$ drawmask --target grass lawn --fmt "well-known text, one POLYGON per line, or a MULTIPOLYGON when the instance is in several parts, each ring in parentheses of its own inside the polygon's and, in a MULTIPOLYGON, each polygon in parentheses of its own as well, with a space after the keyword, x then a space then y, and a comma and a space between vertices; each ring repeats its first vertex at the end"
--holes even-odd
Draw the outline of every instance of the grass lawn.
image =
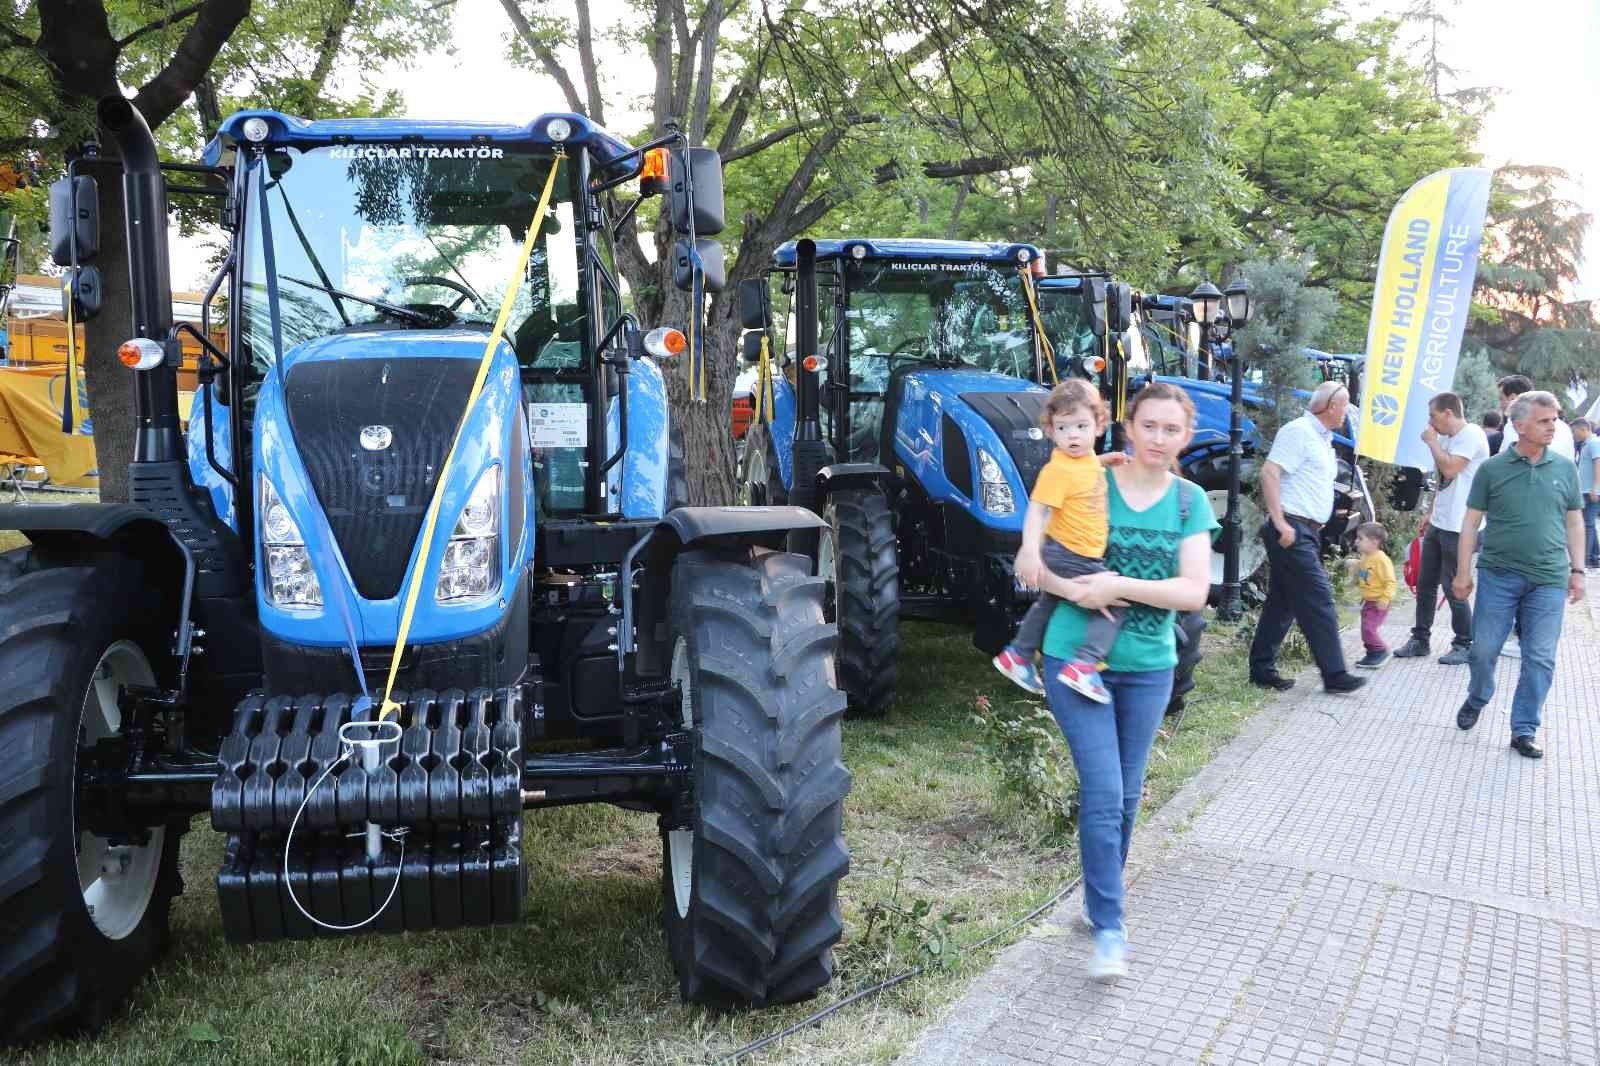
MULTIPOLYGON (((845 820, 853 870, 840 887, 846 930, 837 954, 837 981, 810 1003, 760 1012, 718 1013, 680 1004, 658 924, 660 855, 654 817, 596 805, 527 813, 524 847, 531 883, 520 927, 239 947, 224 942, 213 885, 222 838, 200 817, 183 843, 185 894, 173 905, 173 949, 138 990, 129 1009, 94 1039, 48 1045, 11 1059, 24 1064, 231 1063, 248 1061, 331 1064, 448 1062, 593 1064, 704 1063, 931 957, 927 947, 944 939, 946 964, 865 1000, 752 1059, 762 1063, 878 1063, 893 1060, 1020 930, 974 954, 957 951, 1029 911, 1076 874, 1075 847, 1046 837, 1040 817, 998 794, 996 769, 979 742, 970 715, 979 694, 998 702, 1023 696, 994 672, 961 629, 908 623, 900 662, 900 699, 886 720, 845 723, 845 756, 855 780, 845 820), (926 918, 910 921, 918 901, 926 901, 926 918)), ((1179 734, 1159 739, 1147 788, 1148 810, 1163 803, 1226 742, 1261 704, 1260 692, 1244 684, 1244 649, 1235 633, 1219 627, 1207 635, 1208 651, 1179 734)), ((15 543, 0 532, 0 550, 15 543)))

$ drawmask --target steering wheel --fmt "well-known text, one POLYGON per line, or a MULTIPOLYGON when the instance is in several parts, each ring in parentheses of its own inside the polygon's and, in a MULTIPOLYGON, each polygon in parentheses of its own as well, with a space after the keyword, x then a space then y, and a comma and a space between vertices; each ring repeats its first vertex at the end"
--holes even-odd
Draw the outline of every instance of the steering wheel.
POLYGON ((901 341, 894 345, 887 357, 891 361, 897 358, 923 358, 927 344, 927 338, 923 336, 912 336, 901 341), (910 351, 914 346, 917 351, 910 351))
POLYGON ((460 294, 459 298, 447 308, 452 314, 468 299, 472 300, 476 307, 484 304, 483 297, 469 286, 448 277, 430 275, 405 277, 401 279, 401 286, 406 287, 424 285, 434 285, 450 289, 460 294))

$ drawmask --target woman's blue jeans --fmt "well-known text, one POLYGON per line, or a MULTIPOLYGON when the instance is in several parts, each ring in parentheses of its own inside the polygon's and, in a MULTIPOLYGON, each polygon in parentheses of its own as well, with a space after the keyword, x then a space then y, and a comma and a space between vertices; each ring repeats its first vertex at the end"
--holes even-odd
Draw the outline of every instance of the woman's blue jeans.
POLYGON ((1172 691, 1173 669, 1136 672, 1103 672, 1102 678, 1113 699, 1109 705, 1086 700, 1056 679, 1063 661, 1046 656, 1044 675, 1048 704, 1069 745, 1079 780, 1080 800, 1078 815, 1080 844, 1087 913, 1096 930, 1122 928, 1123 872, 1142 792, 1146 763, 1172 691))

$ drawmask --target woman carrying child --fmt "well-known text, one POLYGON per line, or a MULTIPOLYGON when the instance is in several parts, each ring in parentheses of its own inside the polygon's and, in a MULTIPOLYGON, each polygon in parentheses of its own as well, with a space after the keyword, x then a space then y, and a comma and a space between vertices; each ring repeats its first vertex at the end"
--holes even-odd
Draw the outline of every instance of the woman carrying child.
POLYGON ((1172 473, 1176 460, 1193 435, 1194 405, 1180 388, 1153 382, 1133 399, 1124 425, 1132 458, 1104 471, 1109 529, 1102 570, 1078 577, 1061 577, 1047 569, 1038 570, 1038 588, 1066 602, 1056 605, 1043 638, 1047 702, 1070 747, 1080 787, 1079 832, 1085 891, 1085 920, 1094 929, 1095 949, 1087 971, 1096 980, 1113 980, 1127 973, 1127 940, 1123 917, 1123 873, 1142 790, 1146 763, 1171 693, 1177 656, 1173 622, 1175 610, 1202 610, 1209 592, 1211 537, 1217 524, 1203 490, 1172 473), (1094 617, 1122 607, 1122 622, 1098 676, 1109 696, 1105 703, 1081 695, 1061 677, 1061 668, 1077 656, 1094 617))

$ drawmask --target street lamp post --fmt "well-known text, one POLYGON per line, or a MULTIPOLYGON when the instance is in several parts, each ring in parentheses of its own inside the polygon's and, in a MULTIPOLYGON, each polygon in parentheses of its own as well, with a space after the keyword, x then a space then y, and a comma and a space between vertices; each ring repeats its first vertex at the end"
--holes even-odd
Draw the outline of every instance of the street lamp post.
POLYGON ((1211 356, 1213 367, 1219 357, 1229 366, 1230 388, 1229 466, 1227 508, 1223 526, 1224 545, 1223 590, 1216 614, 1221 621, 1236 621, 1243 615, 1239 564, 1242 541, 1239 510, 1240 470, 1242 459, 1242 393, 1243 367, 1234 347, 1231 333, 1248 322, 1251 310, 1248 281, 1236 277, 1222 293, 1208 282, 1202 282, 1191 295, 1197 319, 1201 325, 1201 340, 1211 356))

